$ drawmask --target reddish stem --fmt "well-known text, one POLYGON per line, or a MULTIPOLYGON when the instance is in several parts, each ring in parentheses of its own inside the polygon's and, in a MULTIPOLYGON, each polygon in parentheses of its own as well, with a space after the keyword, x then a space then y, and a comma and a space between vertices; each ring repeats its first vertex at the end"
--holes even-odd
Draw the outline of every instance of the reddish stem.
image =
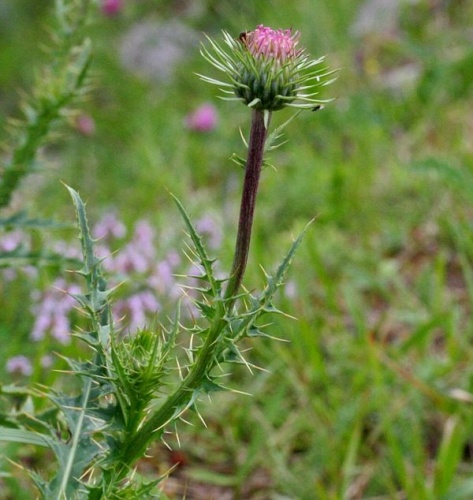
POLYGON ((238 231, 236 241, 234 258, 231 272, 225 295, 225 299, 229 299, 229 308, 233 303, 236 295, 240 287, 247 264, 253 224, 256 198, 263 161, 264 151, 264 147, 267 135, 267 122, 265 125, 264 112, 260 110, 253 110, 250 136, 243 189, 242 193, 238 231))

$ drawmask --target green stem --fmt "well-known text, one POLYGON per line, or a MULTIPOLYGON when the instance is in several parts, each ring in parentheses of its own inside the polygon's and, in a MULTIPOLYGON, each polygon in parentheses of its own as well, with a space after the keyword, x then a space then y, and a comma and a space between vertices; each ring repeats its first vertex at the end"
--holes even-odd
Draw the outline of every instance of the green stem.
POLYGON ((263 111, 253 110, 247 161, 246 165, 234 259, 224 299, 218 303, 215 317, 192 369, 176 390, 140 429, 123 450, 122 459, 123 468, 119 471, 120 475, 126 474, 126 469, 143 455, 150 441, 161 433, 165 425, 176 417, 176 411, 185 410, 193 397, 194 391, 200 387, 214 360, 215 347, 221 334, 227 323, 226 314, 232 308, 246 268, 249 250, 256 198, 263 161, 264 147, 267 135, 263 111))

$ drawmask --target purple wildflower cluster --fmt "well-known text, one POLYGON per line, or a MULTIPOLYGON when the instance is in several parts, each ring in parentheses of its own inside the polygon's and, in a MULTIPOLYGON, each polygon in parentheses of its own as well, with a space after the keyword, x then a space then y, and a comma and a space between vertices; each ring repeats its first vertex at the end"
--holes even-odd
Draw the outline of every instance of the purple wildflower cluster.
POLYGON ((22 355, 17 355, 19 356, 14 356, 9 359, 6 364, 6 368, 7 372, 15 374, 28 376, 32 374, 33 370, 32 365, 30 361, 26 356, 22 355))
MULTIPOLYGON (((17 230, 13 230, 5 234, 0 240, 0 252, 5 253, 14 253, 22 247, 26 246, 30 246, 30 239, 24 235, 21 231, 17 230)), ((2 272, 2 277, 4 281, 12 281, 17 277, 17 272, 12 268, 5 268, 2 272)), ((30 274, 34 274, 35 272, 34 268, 29 267, 29 268, 23 270, 30 274)))
MULTIPOLYGON (((201 274, 192 263, 182 262, 181 256, 174 250, 167 251, 163 257, 156 244, 158 234, 147 220, 140 220, 135 224, 128 239, 126 226, 112 213, 107 213, 92 228, 92 236, 98 240, 96 247, 96 254, 103 259, 102 265, 109 281, 111 287, 118 285, 114 298, 113 309, 115 323, 120 330, 133 332, 148 325, 156 313, 164 309, 178 298, 183 297, 183 313, 194 314, 194 305, 178 280, 177 275, 187 274, 191 276, 201 274)), ((34 319, 30 337, 35 343, 48 337, 62 344, 68 344, 71 339, 72 323, 77 305, 73 296, 81 292, 81 287, 70 279, 58 278, 45 290, 39 289, 38 272, 28 275, 32 281, 31 304, 30 309, 34 319)), ((214 249, 220 246, 222 237, 222 230, 216 218, 208 214, 197 221, 196 226, 199 232, 207 239, 209 247, 214 249)), ((12 251, 28 242, 28 236, 16 231, 5 234, 0 240, 0 250, 12 251)), ((7 372, 25 375, 31 375, 32 369, 30 361, 23 356, 15 356, 6 361, 7 372)), ((62 240, 52 244, 52 249, 64 257, 80 259, 80 250, 75 246, 71 246, 62 240)), ((11 269, 7 269, 3 271, 11 280, 17 275, 11 273, 11 269)))
POLYGON ((76 305, 73 295, 81 292, 79 285, 71 284, 60 278, 54 281, 51 287, 43 293, 35 289, 32 293, 33 305, 31 311, 35 318, 34 326, 29 337, 34 341, 40 341, 49 333, 55 339, 64 345, 70 343, 70 334, 71 328, 69 316, 76 305))

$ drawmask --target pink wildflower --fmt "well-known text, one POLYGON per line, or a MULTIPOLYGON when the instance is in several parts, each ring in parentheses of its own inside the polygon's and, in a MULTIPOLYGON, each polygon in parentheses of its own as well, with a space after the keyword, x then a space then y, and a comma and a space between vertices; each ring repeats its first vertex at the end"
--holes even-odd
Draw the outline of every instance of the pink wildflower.
POLYGON ((112 261, 110 258, 107 265, 109 269, 113 269, 122 274, 128 274, 133 272, 142 273, 147 272, 154 261, 156 252, 154 244, 154 231, 151 225, 146 220, 141 220, 136 223, 133 238, 116 256, 112 261))
POLYGON ((67 284, 63 279, 59 279, 54 282, 53 286, 41 296, 35 298, 40 300, 33 306, 33 313, 35 316, 35 322, 30 336, 33 341, 38 341, 43 339, 47 333, 63 344, 68 344, 70 340, 71 325, 70 324, 69 315, 76 305, 76 302, 72 295, 80 293, 80 289, 77 285, 71 284, 67 284))
POLYGON ((209 244, 211 248, 216 249, 220 246, 222 239, 222 230, 215 218, 208 214, 205 215, 196 222, 196 228, 199 233, 207 235, 209 238, 209 244))
POLYGON ((153 274, 149 277, 148 282, 151 287, 155 290, 162 294, 164 294, 172 289, 175 284, 175 281, 173 273, 173 268, 167 260, 162 260, 156 264, 153 274))
POLYGON ((146 327, 148 315, 152 315, 157 313, 161 307, 159 302, 155 296, 151 291, 146 290, 135 294, 125 299, 118 301, 114 310, 116 322, 125 321, 126 325, 130 331, 135 331, 146 327))
POLYGON ((126 234, 126 228, 124 224, 117 218, 115 214, 111 213, 107 213, 95 224, 92 232, 94 237, 98 239, 107 238, 123 238, 126 234))
POLYGON ((121 11, 123 7, 122 0, 103 0, 102 2, 101 9, 103 14, 109 17, 111 17, 115 16, 121 11))
POLYGON ((296 31, 293 35, 291 28, 283 30, 279 29, 275 30, 271 28, 260 25, 253 31, 242 34, 241 41, 246 45, 248 49, 255 57, 260 56, 278 60, 282 62, 289 58, 295 58, 298 54, 296 49, 300 36, 300 32, 296 31))
POLYGON ((75 124, 77 131, 84 136, 93 136, 95 132, 95 122, 91 116, 86 114, 82 114, 77 117, 75 124))
POLYGON ((27 357, 23 355, 19 355, 10 358, 6 364, 6 368, 7 372, 22 375, 28 376, 32 374, 33 370, 31 363, 27 357))
POLYGON ((24 242, 25 238, 22 232, 17 230, 18 231, 12 231, 6 234, 0 241, 0 250, 3 250, 7 252, 11 252, 15 250, 24 242))
POLYGON ((195 131, 200 132, 205 132, 212 131, 216 126, 218 122, 218 116, 216 108, 210 104, 203 104, 186 117, 185 123, 188 128, 195 131))
POLYGON ((43 357, 42 355, 40 362, 42 367, 45 368, 50 368, 53 364, 53 357, 50 355, 44 355, 43 357))

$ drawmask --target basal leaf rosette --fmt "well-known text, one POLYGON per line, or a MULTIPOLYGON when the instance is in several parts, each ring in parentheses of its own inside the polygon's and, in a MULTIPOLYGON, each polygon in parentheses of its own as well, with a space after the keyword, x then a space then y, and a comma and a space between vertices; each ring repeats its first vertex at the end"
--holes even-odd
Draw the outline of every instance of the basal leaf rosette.
POLYGON ((327 70, 323 58, 311 59, 305 49, 299 47, 300 32, 289 29, 274 29, 260 25, 253 31, 241 33, 238 39, 232 38, 227 32, 223 32, 223 45, 207 37, 209 46, 203 46, 201 51, 204 58, 219 70, 225 73, 229 81, 225 82, 201 75, 198 75, 205 81, 220 86, 223 92, 229 96, 223 99, 240 101, 254 109, 269 111, 275 111, 288 106, 296 108, 311 108, 325 101, 316 98, 321 87, 333 82, 328 77, 335 72, 327 70))

